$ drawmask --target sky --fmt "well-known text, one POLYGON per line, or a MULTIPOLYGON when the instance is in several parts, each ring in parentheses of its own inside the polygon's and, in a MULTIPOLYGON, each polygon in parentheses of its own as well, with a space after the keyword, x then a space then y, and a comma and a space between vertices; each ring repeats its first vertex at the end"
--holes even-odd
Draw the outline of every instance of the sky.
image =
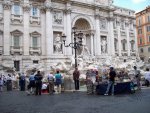
POLYGON ((117 6, 118 6, 130 9, 135 11, 136 12, 142 11, 143 10, 148 6, 150 6, 150 0, 114 0, 113 4, 117 6))

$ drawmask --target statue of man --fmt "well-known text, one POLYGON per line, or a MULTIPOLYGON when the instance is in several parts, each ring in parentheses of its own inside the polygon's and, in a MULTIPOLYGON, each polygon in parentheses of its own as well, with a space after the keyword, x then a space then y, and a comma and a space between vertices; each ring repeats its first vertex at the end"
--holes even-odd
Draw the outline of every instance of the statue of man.
POLYGON ((90 55, 89 49, 88 48, 86 44, 86 36, 84 34, 82 41, 82 46, 83 44, 82 48, 81 55, 86 55, 84 54, 89 55, 90 55))
POLYGON ((56 39, 55 37, 54 45, 55 51, 56 53, 60 53, 62 50, 61 45, 62 43, 61 42, 60 35, 58 33, 56 39))
POLYGON ((103 38, 101 42, 101 47, 102 53, 106 53, 107 43, 106 38, 103 38))

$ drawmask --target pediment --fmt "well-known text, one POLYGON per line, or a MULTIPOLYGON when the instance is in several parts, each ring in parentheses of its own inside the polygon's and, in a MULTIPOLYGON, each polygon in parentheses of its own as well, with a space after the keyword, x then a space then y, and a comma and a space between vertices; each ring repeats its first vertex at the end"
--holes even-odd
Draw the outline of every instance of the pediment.
POLYGON ((130 43, 135 43, 135 41, 133 40, 131 40, 130 43))
POLYGON ((11 34, 16 35, 22 35, 24 33, 20 31, 16 29, 17 30, 12 31, 11 34))
POLYGON ((127 43, 127 41, 128 40, 124 39, 120 41, 123 43, 127 43))
POLYGON ((29 34, 32 36, 40 36, 41 34, 39 32, 35 31, 29 34))

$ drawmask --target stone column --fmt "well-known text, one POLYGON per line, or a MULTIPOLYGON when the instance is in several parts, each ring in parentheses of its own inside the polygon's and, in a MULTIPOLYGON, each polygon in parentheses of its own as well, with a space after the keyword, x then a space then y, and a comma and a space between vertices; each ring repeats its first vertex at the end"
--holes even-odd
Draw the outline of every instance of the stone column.
POLYGON ((91 54, 93 57, 94 53, 94 41, 93 37, 94 39, 94 34, 92 33, 90 34, 91 38, 91 54))
POLYGON ((122 46, 121 41, 120 28, 119 22, 116 23, 118 23, 117 27, 118 35, 118 46, 119 56, 122 56, 121 52, 122 46))
POLYGON ((53 35, 52 20, 52 12, 51 14, 52 9, 51 5, 51 1, 47 0, 45 1, 46 13, 46 51, 47 57, 51 57, 49 56, 53 55, 53 35))
POLYGON ((29 21, 30 13, 30 5, 28 0, 23 0, 25 1, 23 5, 23 9, 24 13, 23 12, 24 15, 23 16, 24 22, 23 20, 24 24, 24 34, 23 43, 23 47, 24 55, 29 55, 29 49, 31 45, 30 46, 31 42, 30 44, 31 40, 30 42, 31 38, 30 40, 29 29, 29 23, 30 19, 29 21))
POLYGON ((130 45, 129 32, 129 26, 127 21, 126 25, 126 29, 127 41, 127 53, 129 57, 130 55, 130 45))
POLYGON ((101 55, 101 41, 100 37, 101 39, 100 34, 100 23, 99 16, 100 18, 99 13, 99 9, 96 9, 95 20, 96 18, 96 26, 95 24, 96 28, 96 44, 95 42, 96 46, 95 51, 95 55, 99 55, 97 56, 101 55))
POLYGON ((135 48, 136 56, 139 57, 138 46, 137 37, 136 24, 134 24, 134 29, 133 27, 134 31, 134 36, 135 44, 135 48))
POLYGON ((106 46, 109 47, 108 53, 110 53, 110 55, 115 55, 114 41, 114 35, 113 22, 113 18, 108 18, 109 24, 109 29, 108 27, 109 31, 109 38, 108 36, 109 40, 109 45, 106 46))
POLYGON ((45 19, 45 13, 44 9, 41 9, 41 47, 42 55, 46 55, 46 50, 45 52, 46 44, 46 39, 45 30, 46 26, 45 28, 46 24, 45 21, 46 17, 45 19))
POLYGON ((4 2, 3 6, 4 12, 4 55, 10 55, 10 40, 9 42, 10 38, 10 21, 11 7, 11 2, 9 1, 5 2, 4 2))
MULTIPOLYGON (((66 12, 67 20, 67 26, 66 24, 67 28, 67 33, 66 42, 67 46, 70 42, 71 44, 71 38, 72 40, 71 35, 72 37, 71 32, 72 32, 71 21, 71 8, 70 3, 67 3, 67 8, 66 12)), ((72 48, 71 47, 67 47, 66 49, 67 51, 66 55, 72 55, 72 48)))

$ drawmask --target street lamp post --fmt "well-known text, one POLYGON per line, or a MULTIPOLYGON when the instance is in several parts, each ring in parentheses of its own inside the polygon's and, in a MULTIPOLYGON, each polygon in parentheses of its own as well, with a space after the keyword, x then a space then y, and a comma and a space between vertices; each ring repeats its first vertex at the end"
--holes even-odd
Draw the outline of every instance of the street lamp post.
POLYGON ((64 44, 65 47, 70 47, 74 49, 75 51, 75 68, 77 68, 78 67, 77 62, 77 50, 81 45, 82 47, 82 39, 83 33, 81 33, 81 30, 78 34, 76 30, 78 29, 75 27, 74 28, 73 26, 72 31, 74 38, 74 42, 73 43, 69 43, 68 45, 65 44, 66 40, 66 37, 64 33, 62 36, 62 40, 64 44), (79 39, 79 41, 76 40, 79 39))

